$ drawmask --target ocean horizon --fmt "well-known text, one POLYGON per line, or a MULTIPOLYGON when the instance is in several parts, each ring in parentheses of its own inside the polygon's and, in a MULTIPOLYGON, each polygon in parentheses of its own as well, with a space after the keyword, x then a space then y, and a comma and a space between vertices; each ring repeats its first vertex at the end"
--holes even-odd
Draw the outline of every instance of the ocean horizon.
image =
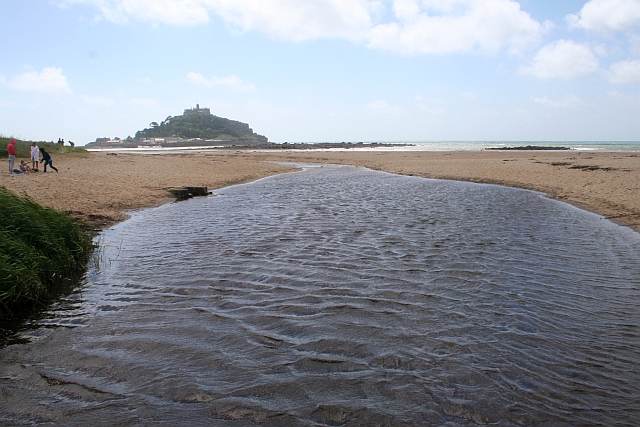
POLYGON ((415 144, 416 151, 473 151, 484 150, 492 148, 500 149, 501 148, 534 146, 539 147, 561 147, 579 151, 640 151, 640 141, 444 141, 422 142, 406 142, 401 144, 415 144))
MULTIPOLYGON (((357 150, 380 151, 481 151, 489 149, 504 149, 514 147, 534 146, 539 147, 560 147, 576 151, 607 152, 640 152, 640 141, 362 141, 363 144, 385 144, 385 146, 370 146, 358 147, 357 150)), ((149 147, 127 148, 111 148, 87 149, 88 151, 103 152, 117 151, 136 152, 194 151, 218 149, 223 148, 219 145, 212 145, 208 146, 178 147, 149 147)), ((318 148, 317 151, 342 151, 355 149, 351 148, 318 148)), ((303 143, 308 144, 319 144, 323 142, 287 142, 291 144, 303 143)), ((361 142, 352 141, 351 144, 357 144, 361 142)), ((279 142, 273 144, 285 144, 279 142)), ((332 143, 337 141, 326 141, 332 143)), ((294 149, 288 151, 298 151, 294 149)))

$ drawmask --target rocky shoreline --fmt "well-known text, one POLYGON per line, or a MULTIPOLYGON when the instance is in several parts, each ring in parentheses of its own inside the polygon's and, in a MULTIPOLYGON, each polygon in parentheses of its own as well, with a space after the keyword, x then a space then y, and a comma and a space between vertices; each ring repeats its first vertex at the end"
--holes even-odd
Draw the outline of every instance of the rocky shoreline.
POLYGON ((401 147, 412 146, 416 144, 398 143, 384 143, 374 142, 370 143, 360 142, 337 142, 315 143, 281 143, 261 142, 251 139, 241 139, 239 140, 218 140, 196 141, 192 140, 184 141, 180 141, 160 142, 156 144, 129 142, 124 142, 116 144, 110 143, 91 143, 86 145, 85 148, 90 149, 107 149, 130 148, 167 148, 178 147, 182 148, 201 147, 210 149, 227 150, 231 149, 242 150, 306 150, 329 149, 371 148, 390 147, 401 147))
POLYGON ((290 143, 286 142, 281 144, 272 143, 247 146, 240 147, 234 144, 233 148, 253 149, 294 150, 306 150, 329 149, 340 148, 338 149, 361 148, 399 147, 413 146, 414 144, 382 143, 375 142, 371 143, 360 142, 354 143, 350 142, 330 143, 290 143))
POLYGON ((486 148, 486 150, 508 151, 512 150, 523 151, 563 151, 570 150, 572 148, 559 146, 558 147, 536 146, 529 145, 525 146, 505 147, 498 147, 486 148))

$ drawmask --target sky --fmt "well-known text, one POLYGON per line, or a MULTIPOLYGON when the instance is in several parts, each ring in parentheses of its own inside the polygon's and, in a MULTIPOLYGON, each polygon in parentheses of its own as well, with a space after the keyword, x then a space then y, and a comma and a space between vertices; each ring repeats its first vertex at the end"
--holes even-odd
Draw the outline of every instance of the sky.
POLYGON ((123 138, 196 105, 211 109, 212 114, 246 123, 273 142, 472 141, 640 141, 640 0, 87 0, 0 0, 0 134, 28 140, 70 140, 81 146, 100 137, 123 138))

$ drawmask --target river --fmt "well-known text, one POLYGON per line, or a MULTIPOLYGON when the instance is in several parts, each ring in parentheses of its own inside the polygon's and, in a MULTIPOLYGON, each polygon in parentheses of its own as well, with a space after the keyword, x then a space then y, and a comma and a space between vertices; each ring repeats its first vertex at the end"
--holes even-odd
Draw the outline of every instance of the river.
POLYGON ((529 191, 488 185, 399 176, 360 168, 324 165, 215 191, 215 195, 134 213, 131 219, 103 232, 85 284, 20 335, 23 342, 0 349, 0 425, 138 425, 233 426, 273 425, 302 426, 466 426, 489 423, 498 426, 633 426, 640 417, 640 235, 599 216, 529 191))

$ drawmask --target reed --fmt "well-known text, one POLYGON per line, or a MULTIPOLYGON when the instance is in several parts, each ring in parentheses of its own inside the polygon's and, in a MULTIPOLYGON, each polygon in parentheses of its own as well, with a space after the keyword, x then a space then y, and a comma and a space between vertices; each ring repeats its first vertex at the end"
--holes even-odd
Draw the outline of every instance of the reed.
POLYGON ((0 185, 0 320, 7 320, 16 313, 44 303, 50 299, 56 287, 65 283, 75 273, 84 269, 92 249, 92 239, 71 216, 66 213, 42 206, 26 195, 18 196, 0 185))

